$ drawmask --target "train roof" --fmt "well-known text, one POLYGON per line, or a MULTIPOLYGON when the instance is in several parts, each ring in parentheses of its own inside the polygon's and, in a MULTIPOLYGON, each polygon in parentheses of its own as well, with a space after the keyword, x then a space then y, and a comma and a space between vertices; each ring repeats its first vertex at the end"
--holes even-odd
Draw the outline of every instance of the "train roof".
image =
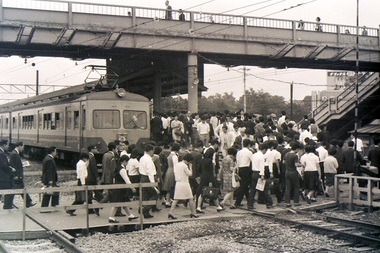
MULTIPOLYGON (((31 97, 0 105, 0 111, 9 111, 15 108, 28 107, 33 106, 40 105, 54 101, 56 102, 60 100, 79 100, 83 99, 85 100, 89 99, 94 100, 104 100, 113 99, 117 96, 115 90, 100 91, 96 91, 92 88, 88 89, 91 87, 91 83, 86 83, 84 84, 76 85, 67 88, 36 96, 31 97)), ((127 101, 146 102, 150 101, 146 97, 137 94, 126 92, 123 100, 127 101)))

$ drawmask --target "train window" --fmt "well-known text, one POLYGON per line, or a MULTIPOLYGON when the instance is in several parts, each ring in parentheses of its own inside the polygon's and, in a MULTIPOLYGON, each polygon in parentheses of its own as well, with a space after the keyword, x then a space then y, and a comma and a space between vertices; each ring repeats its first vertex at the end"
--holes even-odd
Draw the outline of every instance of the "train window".
POLYGON ((43 118, 42 120, 42 114, 40 110, 38 113, 38 128, 41 129, 42 129, 42 122, 43 118))
POLYGON ((72 127, 72 114, 71 110, 67 110, 66 113, 66 129, 71 129, 72 127))
POLYGON ((120 127, 120 112, 117 110, 94 110, 93 113, 93 127, 96 129, 119 129, 120 127))
POLYGON ((125 129, 138 129, 136 128, 142 129, 146 129, 147 127, 147 113, 144 111, 139 111, 125 110, 123 113, 123 124, 125 129))
POLYGON ((62 116, 62 112, 58 112, 60 113, 55 113, 55 123, 56 129, 63 129, 63 124, 62 120, 63 120, 62 116))
POLYGON ((12 128, 15 129, 17 128, 17 121, 16 117, 13 117, 12 120, 12 128))
POLYGON ((79 111, 74 111, 74 129, 78 129, 79 127, 79 111))
POLYGON ((9 121, 9 120, 7 117, 5 120, 5 124, 4 128, 7 129, 8 129, 9 121))
POLYGON ((46 130, 47 130, 51 129, 51 125, 52 115, 51 113, 46 113, 48 114, 44 114, 43 117, 43 129, 46 130))

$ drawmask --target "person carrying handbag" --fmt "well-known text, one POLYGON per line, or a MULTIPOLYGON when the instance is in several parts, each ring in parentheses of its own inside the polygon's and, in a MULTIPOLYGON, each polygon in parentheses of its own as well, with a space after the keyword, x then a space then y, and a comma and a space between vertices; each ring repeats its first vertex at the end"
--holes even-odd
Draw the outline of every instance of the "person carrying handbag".
POLYGON ((227 156, 223 158, 222 163, 222 167, 220 171, 220 175, 218 179, 223 180, 222 189, 222 193, 224 193, 225 194, 223 200, 219 205, 224 206, 229 200, 230 208, 231 209, 235 209, 235 206, 233 204, 233 198, 234 192, 240 185, 240 180, 235 180, 239 177, 238 174, 238 169, 236 166, 236 159, 237 149, 233 147, 227 149, 227 156))

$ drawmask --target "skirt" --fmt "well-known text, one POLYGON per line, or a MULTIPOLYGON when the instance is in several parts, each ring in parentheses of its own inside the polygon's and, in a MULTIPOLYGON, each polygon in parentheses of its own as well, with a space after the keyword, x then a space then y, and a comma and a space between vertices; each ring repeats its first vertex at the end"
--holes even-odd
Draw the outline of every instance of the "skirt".
POLYGON ((189 182, 176 182, 175 185, 174 200, 183 200, 192 199, 193 197, 193 196, 189 182))
POLYGON ((174 169, 171 167, 170 166, 165 174, 163 182, 162 189, 164 191, 170 192, 172 189, 175 183, 174 169))

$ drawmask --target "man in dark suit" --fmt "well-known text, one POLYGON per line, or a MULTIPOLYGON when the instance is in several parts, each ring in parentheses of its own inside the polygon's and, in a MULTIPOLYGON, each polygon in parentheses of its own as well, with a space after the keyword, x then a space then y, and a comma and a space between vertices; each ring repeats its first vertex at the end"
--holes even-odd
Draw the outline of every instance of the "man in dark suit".
MULTIPOLYGON (((6 140, 1 140, 0 143, 0 190, 8 189, 12 189, 13 185, 12 184, 13 177, 12 172, 13 174, 16 170, 10 166, 6 155, 5 152, 8 148, 8 144, 6 140)), ((6 209, 12 209, 13 207, 13 195, 5 195, 4 198, 4 204, 3 208, 6 209)))
MULTIPOLYGON (((42 164, 42 183, 47 187, 58 187, 57 182, 58 181, 57 170, 55 162, 55 158, 57 154, 56 146, 52 146, 47 149, 47 154, 45 158, 43 159, 42 164)), ((47 194, 43 194, 42 202, 41 203, 41 207, 47 207, 49 206, 50 198, 51 200, 51 206, 55 206, 59 204, 59 194, 53 193, 49 193, 47 194)))
POLYGON ((154 116, 151 120, 151 125, 152 137, 153 139, 156 143, 163 140, 163 127, 162 120, 158 112, 154 112, 154 116))
MULTIPOLYGON (((95 156, 95 153, 97 153, 97 147, 94 145, 89 145, 87 149, 89 154, 89 160, 88 164, 87 171, 86 185, 97 185, 98 183, 98 171, 97 164, 95 156)), ((103 198, 101 190, 97 190, 93 191, 88 191, 89 197, 88 196, 89 204, 91 204, 94 197, 96 201, 100 202, 103 198)), ((95 210, 90 210, 89 213, 95 213, 99 216, 99 209, 93 209, 95 210)))
POLYGON ((357 163, 355 163, 354 156, 354 152, 355 152, 353 148, 354 147, 354 143, 353 141, 349 141, 348 143, 348 147, 347 149, 343 151, 342 163, 345 173, 354 173, 355 176, 358 172, 356 166, 358 164, 365 164, 365 162, 360 152, 357 152, 357 163))
MULTIPOLYGON (((108 145, 108 152, 103 155, 102 164, 102 178, 101 180, 102 184, 107 185, 113 184, 114 172, 117 166, 116 157, 117 148, 115 143, 111 141, 108 145)), ((100 203, 105 203, 109 202, 110 198, 108 189, 104 191, 104 196, 100 203)))
MULTIPOLYGON (((374 141, 374 147, 369 150, 368 155, 368 160, 370 161, 370 165, 373 166, 378 167, 376 168, 380 169, 380 147, 379 149, 380 138, 375 138, 374 141)), ((380 176, 380 171, 378 174, 379 178, 380 176)))
MULTIPOLYGON (((15 168, 16 172, 13 188, 16 189, 22 189, 25 187, 23 179, 24 177, 24 168, 21 159, 20 155, 23 151, 24 150, 24 146, 23 142, 18 142, 14 144, 14 150, 10 153, 9 162, 11 167, 15 168)), ((33 203, 31 198, 30 198, 29 194, 26 194, 26 205, 27 208, 36 205, 36 203, 33 203)), ((11 195, 12 201, 13 204, 13 199, 14 195, 11 195)), ((24 198, 24 194, 21 194, 22 198, 24 198)))

